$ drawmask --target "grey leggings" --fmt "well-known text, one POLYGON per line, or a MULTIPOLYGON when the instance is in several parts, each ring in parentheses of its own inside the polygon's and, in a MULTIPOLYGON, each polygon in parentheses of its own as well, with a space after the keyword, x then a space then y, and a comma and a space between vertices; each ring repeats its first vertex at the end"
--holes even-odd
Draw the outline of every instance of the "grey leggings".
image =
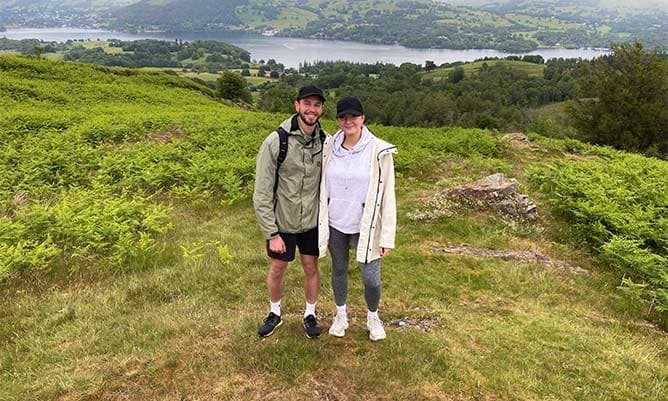
MULTIPOLYGON (((345 234, 330 226, 329 230, 330 234, 328 247, 332 258, 332 278, 331 280, 336 306, 343 306, 346 302, 348 287, 349 248, 356 249, 359 238, 359 234, 345 234)), ((365 289, 364 296, 369 311, 377 311, 381 294, 380 259, 376 259, 367 263, 359 263, 361 274, 365 289)))

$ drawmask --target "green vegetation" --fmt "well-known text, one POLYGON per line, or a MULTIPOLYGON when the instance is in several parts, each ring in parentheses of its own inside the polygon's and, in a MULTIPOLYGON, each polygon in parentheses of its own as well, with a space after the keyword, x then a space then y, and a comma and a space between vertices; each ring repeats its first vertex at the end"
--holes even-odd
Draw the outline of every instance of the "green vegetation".
POLYGON ((250 91, 249 92, 245 79, 240 74, 230 71, 224 71, 218 79, 219 95, 222 98, 234 101, 243 101, 247 103, 252 103, 252 99, 250 91))
MULTIPOLYGON (((228 118, 238 112, 220 106, 210 89, 186 79, 167 74, 48 62, 15 57, 3 57, 0 61, 2 84, 0 136, 2 140, 0 198, 4 199, 0 214, 0 259, 2 276, 26 269, 48 269, 59 265, 71 271, 92 264, 116 269, 143 266, 164 249, 156 239, 170 229, 167 215, 171 204, 157 202, 161 196, 172 193, 175 199, 212 198, 230 203, 242 197, 252 175, 255 143, 244 141, 247 131, 227 138, 206 134, 213 119, 228 118), (247 159, 222 161, 211 157, 223 148, 247 159), (34 76, 49 77, 45 84, 34 76), (190 133, 197 126, 197 133, 190 133)), ((235 131, 235 124, 228 124, 225 129, 235 131)))
POLYGON ((497 2, 477 8, 427 0, 403 1, 396 0, 332 1, 312 1, 278 0, 270 2, 255 0, 228 0, 224 1, 200 0, 193 4, 190 0, 177 0, 161 3, 149 0, 144 0, 115 12, 111 27, 118 29, 160 29, 170 31, 209 31, 224 30, 260 32, 277 29, 279 35, 393 44, 397 43, 408 47, 435 48, 491 48, 509 51, 527 51, 541 46, 608 47, 611 42, 631 42, 637 39, 649 46, 668 46, 665 23, 668 11, 664 9, 634 10, 628 4, 620 11, 592 3, 576 4, 556 0, 497 2), (191 8, 187 14, 182 11, 187 7, 191 8))
POLYGON ((479 73, 485 67, 500 65, 507 66, 509 70, 525 73, 529 77, 543 77, 545 66, 542 62, 542 59, 540 63, 515 60, 511 58, 506 59, 498 59, 480 60, 468 63, 452 63, 453 66, 447 67, 442 67, 424 74, 422 79, 430 79, 436 81, 443 80, 447 80, 457 67, 461 66, 464 76, 472 76, 479 73))
POLYGON ((370 122, 396 126, 454 126, 522 131, 527 129, 532 123, 527 109, 570 99, 577 93, 579 77, 587 72, 588 65, 587 61, 555 59, 546 62, 539 56, 512 56, 505 59, 486 59, 471 63, 459 63, 445 64, 437 68, 433 63, 427 62, 424 67, 406 62, 400 66, 377 64, 373 65, 342 62, 324 62, 302 65, 299 73, 288 73, 279 80, 266 83, 257 87, 261 99, 257 106, 262 110, 288 112, 292 106, 290 97, 296 93, 296 88, 304 84, 314 84, 330 92, 332 100, 340 96, 351 94, 360 97, 365 105, 365 112, 370 122))
POLYGON ((113 12, 114 25, 121 23, 124 29, 134 30, 139 29, 159 29, 177 31, 201 31, 202 29, 224 31, 230 26, 237 26, 242 22, 235 13, 230 11, 248 2, 244 0, 214 0, 162 1, 157 2, 151 0, 137 2, 113 12))
POLYGON ((114 39, 102 41, 82 40, 69 40, 63 43, 40 41, 35 39, 13 40, 0 38, 0 53, 38 55, 51 60, 62 60, 121 67, 142 68, 153 71, 172 71, 176 74, 195 79, 215 89, 220 71, 229 70, 247 71, 248 82, 258 84, 271 80, 270 76, 277 77, 286 67, 272 59, 256 63, 250 61, 250 55, 247 51, 223 42, 207 40, 199 40, 195 42, 150 40, 122 41, 114 39))
POLYGON ((592 74, 588 76, 584 83, 585 89, 593 98, 579 100, 569 109, 570 115, 579 131, 580 137, 592 143, 605 144, 621 149, 644 152, 648 154, 663 157, 668 157, 668 62, 661 62, 660 56, 656 50, 649 52, 645 51, 640 43, 631 45, 613 46, 614 53, 612 57, 599 58, 594 66, 592 74))
POLYGON ((365 105, 365 112, 370 122, 396 126, 453 126, 494 129, 502 131, 534 131, 550 137, 571 138, 664 158, 668 155, 666 137, 668 126, 668 59, 656 50, 647 51, 637 42, 631 45, 614 46, 612 55, 590 61, 579 59, 551 59, 546 62, 539 56, 509 56, 504 59, 490 58, 468 63, 456 62, 438 66, 427 60, 424 66, 406 63, 400 66, 377 64, 373 65, 344 62, 323 62, 301 64, 299 73, 290 70, 278 80, 270 81, 256 87, 260 93, 257 105, 261 110, 290 112, 296 87, 306 84, 314 84, 328 91, 331 99, 350 94, 360 97, 365 105))
MULTIPOLYGON (((205 86, 169 74, 0 55, 0 253, 3 278, 0 282, 0 400, 151 399, 257 399, 275 396, 296 400, 325 399, 446 400, 450 399, 577 400, 665 400, 668 383, 668 346, 666 333, 644 319, 658 320, 661 268, 665 269, 666 162, 579 143, 536 138, 540 151, 512 148, 488 131, 457 128, 410 128, 371 126, 375 134, 397 144, 398 247, 383 264, 383 320, 404 319, 408 326, 390 325, 386 341, 371 344, 363 330, 363 288, 353 271, 350 286, 351 327, 343 339, 306 340, 301 326, 302 290, 299 269, 289 270, 283 307, 286 323, 271 337, 260 342, 254 332, 266 310, 266 259, 250 200, 255 155, 260 142, 286 115, 246 112, 219 103, 205 86), (509 221, 491 212, 461 208, 431 221, 413 221, 407 216, 445 188, 499 171, 511 174, 525 184, 529 176, 546 191, 523 187, 539 204, 539 222, 509 221), (538 264, 439 254, 431 246, 448 243, 509 250, 540 249, 549 256, 589 270, 589 276, 538 264), (601 259, 588 257, 581 239, 602 251, 601 259), (624 271, 623 291, 615 290, 624 271)), ((330 266, 324 258, 318 312, 326 329, 334 307, 329 282, 330 266)), ((334 121, 324 120, 325 128, 333 130, 334 121)))
POLYGON ((332 98, 348 94, 358 95, 367 106, 367 115, 371 122, 397 126, 456 126, 514 131, 535 131, 551 137, 573 137, 590 142, 662 157, 668 153, 664 132, 668 124, 668 72, 668 64, 659 50, 646 51, 641 44, 614 46, 614 54, 594 61, 553 59, 545 62, 541 56, 509 56, 504 59, 486 58, 470 63, 455 62, 438 66, 427 60, 424 66, 406 63, 399 66, 378 64, 368 65, 340 62, 304 63, 297 72, 273 60, 251 63, 247 52, 224 43, 212 41, 174 42, 147 40, 128 42, 119 41, 50 43, 31 40, 14 41, 0 38, 0 51, 17 51, 26 54, 46 55, 51 59, 62 59, 109 65, 167 68, 175 74, 186 76, 217 91, 221 97, 242 101, 249 107, 271 112, 291 112, 294 94, 300 85, 314 84, 328 90, 332 98), (249 89, 221 90, 221 82, 231 83, 231 72, 239 73, 235 87, 249 89), (567 117, 556 104, 569 100, 567 117), (550 104, 555 114, 534 111, 550 104), (227 71, 223 80, 218 73, 223 69, 227 71))
POLYGON ((0 21, 9 26, 40 27, 80 26, 85 27, 104 27, 119 31, 158 30, 174 32, 237 31, 259 33, 269 31, 285 36, 360 41, 370 43, 401 44, 408 47, 433 48, 490 48, 516 52, 532 50, 540 46, 593 47, 608 47, 611 42, 624 43, 639 41, 648 46, 668 47, 668 34, 665 22, 668 17, 668 9, 644 0, 642 4, 626 3, 612 7, 598 2, 577 3, 560 0, 523 1, 457 4, 427 0, 343 0, 337 1, 267 0, 120 0, 111 2, 74 0, 62 2, 41 0, 37 1, 0 1, 0 21))
POLYGON ((99 41, 69 40, 63 43, 55 42, 46 42, 33 39, 15 40, 0 38, 0 50, 8 50, 29 55, 60 54, 65 61, 77 61, 86 63, 137 68, 144 67, 162 67, 171 68, 180 67, 198 72, 208 71, 217 72, 223 69, 236 68, 249 68, 250 54, 245 50, 223 42, 207 40, 199 40, 194 42, 150 40, 122 41, 114 39, 106 41, 99 41))
POLYGON ((558 162, 544 168, 539 168, 531 172, 531 178, 549 198, 556 211, 570 222, 577 241, 588 243, 599 253, 604 260, 623 274, 622 288, 639 299, 647 300, 647 304, 662 312, 668 312, 668 217, 665 212, 668 201, 668 162, 589 146, 571 139, 560 142, 564 149, 576 153, 591 156, 591 160, 575 162, 558 162))

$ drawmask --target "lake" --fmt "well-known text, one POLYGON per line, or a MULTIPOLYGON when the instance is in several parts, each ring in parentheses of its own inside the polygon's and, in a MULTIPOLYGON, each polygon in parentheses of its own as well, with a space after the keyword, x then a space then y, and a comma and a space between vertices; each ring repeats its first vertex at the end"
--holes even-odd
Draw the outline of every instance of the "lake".
MULTIPOLYGON (((264 60, 273 59, 289 67, 298 68, 300 62, 331 61, 347 61, 365 63, 389 63, 397 65, 406 62, 422 64, 427 60, 433 61, 438 65, 458 61, 470 61, 486 57, 503 57, 521 53, 506 53, 491 49, 471 49, 465 50, 443 49, 414 49, 396 45, 381 45, 352 42, 336 41, 225 33, 132 33, 72 28, 45 28, 43 29, 9 29, 0 35, 10 39, 36 39, 63 42, 69 39, 116 39, 123 40, 152 39, 173 40, 178 38, 186 41, 201 40, 219 40, 242 48, 250 52, 253 60, 264 60)), ((546 48, 520 54, 541 55, 544 59, 559 58, 578 58, 591 59, 611 52, 606 49, 580 48, 576 49, 546 48)))

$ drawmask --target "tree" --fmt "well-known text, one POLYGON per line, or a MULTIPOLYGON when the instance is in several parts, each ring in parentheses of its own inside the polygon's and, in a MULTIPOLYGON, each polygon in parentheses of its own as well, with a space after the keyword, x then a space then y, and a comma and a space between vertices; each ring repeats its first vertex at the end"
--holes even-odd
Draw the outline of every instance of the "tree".
POLYGON ((465 75, 465 71, 464 71, 463 67, 457 66, 448 75, 448 82, 453 83, 457 83, 464 79, 465 75))
POLYGON ((582 139, 595 143, 609 145, 619 149, 645 152, 652 155, 664 157, 668 156, 668 63, 662 62, 656 49, 650 52, 644 50, 642 44, 637 43, 619 46, 613 44, 613 55, 609 57, 602 57, 596 60, 592 73, 583 86, 591 98, 578 99, 568 111, 582 139))
POLYGON ((219 88, 218 93, 220 97, 235 101, 243 101, 247 103, 252 103, 252 98, 245 79, 239 74, 231 71, 223 71, 221 75, 218 79, 219 88))
POLYGON ((262 93, 259 104, 260 109, 264 111, 275 112, 290 113, 294 112, 294 106, 295 90, 288 86, 281 85, 272 87, 262 93))
POLYGON ((34 55, 37 57, 41 57, 41 56, 45 49, 44 48, 44 47, 36 43, 34 43, 33 46, 34 55))

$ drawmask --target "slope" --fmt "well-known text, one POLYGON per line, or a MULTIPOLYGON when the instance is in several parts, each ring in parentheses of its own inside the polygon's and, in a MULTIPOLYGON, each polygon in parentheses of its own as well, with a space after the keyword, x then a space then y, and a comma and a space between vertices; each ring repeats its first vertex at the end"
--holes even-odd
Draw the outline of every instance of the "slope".
MULTIPOLYGON (((568 225, 550 212, 546 196, 526 183, 526 169, 555 162, 581 163, 615 153, 572 143, 548 142, 515 149, 488 131, 457 129, 414 129, 372 126, 373 132, 397 145, 398 247, 384 262, 381 314, 388 327, 388 339, 372 344, 363 330, 363 291, 355 266, 351 274, 349 308, 353 321, 346 338, 305 339, 301 325, 302 292, 299 268, 289 268, 283 308, 286 322, 270 339, 258 341, 255 330, 266 310, 266 260, 249 196, 252 186, 255 153, 260 142, 286 116, 246 112, 218 103, 196 84, 171 75, 5 56, 0 57, 0 159, 1 167, 0 256, 26 263, 10 270, 0 284, 0 400, 145 399, 284 399, 393 400, 555 399, 560 400, 665 400, 668 374, 668 336, 642 318, 644 311, 614 289, 619 281, 571 238, 568 225), (431 196, 449 187, 499 171, 514 175, 539 206, 540 220, 534 223, 509 220, 484 209, 433 203, 431 196), (541 250, 551 257, 588 270, 586 275, 569 268, 548 267, 535 263, 441 254, 433 249, 450 243, 502 250, 541 250), (415 217, 426 210, 431 218, 415 217)), ((333 309, 329 262, 324 258, 318 312, 326 329, 333 309)))

